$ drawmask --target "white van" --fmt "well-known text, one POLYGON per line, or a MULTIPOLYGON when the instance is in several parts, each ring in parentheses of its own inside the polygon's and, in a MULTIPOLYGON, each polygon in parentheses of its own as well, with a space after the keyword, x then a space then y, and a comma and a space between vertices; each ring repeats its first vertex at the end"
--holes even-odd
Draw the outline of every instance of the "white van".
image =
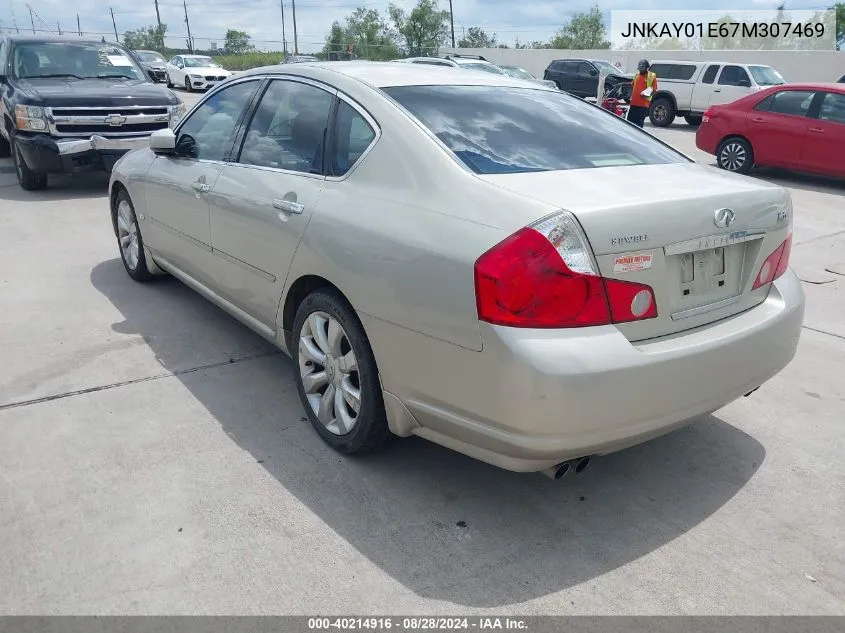
POLYGON ((786 83, 782 76, 773 68, 765 65, 707 61, 661 61, 653 61, 650 70, 656 74, 659 89, 653 96, 649 112, 650 121, 654 126, 665 127, 672 124, 676 116, 683 116, 689 125, 699 126, 703 114, 709 106, 728 103, 767 87, 786 83))

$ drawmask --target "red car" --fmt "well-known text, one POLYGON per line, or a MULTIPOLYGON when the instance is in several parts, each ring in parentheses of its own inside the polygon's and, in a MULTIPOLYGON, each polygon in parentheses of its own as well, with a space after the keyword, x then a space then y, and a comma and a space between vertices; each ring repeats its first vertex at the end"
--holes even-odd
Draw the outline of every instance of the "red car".
POLYGON ((747 173, 755 166, 777 167, 824 175, 845 177, 845 85, 837 83, 824 84, 784 84, 765 89, 728 104, 712 106, 705 112, 696 134, 697 148, 716 156, 718 166, 729 171, 747 173))

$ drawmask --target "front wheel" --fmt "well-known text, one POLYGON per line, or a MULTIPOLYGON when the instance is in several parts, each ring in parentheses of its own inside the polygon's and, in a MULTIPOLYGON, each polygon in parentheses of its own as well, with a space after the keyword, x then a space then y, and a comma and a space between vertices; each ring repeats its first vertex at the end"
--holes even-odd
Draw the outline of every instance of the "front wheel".
POLYGON ((748 174, 754 165, 753 150, 749 142, 742 138, 734 137, 722 141, 716 151, 717 163, 719 167, 728 171, 744 174, 748 174))
POLYGON ((312 425, 323 440, 338 452, 345 454, 362 453, 386 444, 393 437, 388 428, 377 367, 372 351, 362 326, 354 311, 340 294, 331 290, 319 290, 306 297, 297 310, 293 326, 293 355, 297 362, 296 382, 300 398, 312 425))
POLYGON ((168 88, 174 88, 174 85, 171 80, 169 73, 167 74, 166 75, 166 84, 168 88))
POLYGON ((132 279, 139 282, 147 282, 153 277, 147 266, 144 250, 144 244, 132 201, 125 190, 121 190, 116 196, 113 209, 118 244, 122 261, 127 272, 132 279))
POLYGON ((673 123, 676 115, 675 104, 668 98, 662 97, 655 100, 650 104, 649 113, 650 123, 656 127, 667 127, 673 123))
POLYGON ((14 166, 19 184, 24 190, 31 191, 43 190, 47 187, 48 181, 47 174, 34 171, 28 167, 19 147, 18 148, 13 136, 10 142, 10 149, 14 166))
POLYGON ((185 90, 188 92, 192 92, 192 85, 189 77, 187 75, 185 78, 185 90))
POLYGON ((692 127, 697 127, 701 125, 702 121, 702 115, 688 115, 684 117, 687 124, 692 127))

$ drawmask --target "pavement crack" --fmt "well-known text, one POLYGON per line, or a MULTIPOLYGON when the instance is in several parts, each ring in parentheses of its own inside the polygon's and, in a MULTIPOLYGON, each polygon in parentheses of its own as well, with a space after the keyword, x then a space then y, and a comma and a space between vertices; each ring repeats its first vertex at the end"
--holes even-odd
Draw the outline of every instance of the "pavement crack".
POLYGON ((181 370, 163 373, 145 377, 122 381, 76 390, 0 405, 0 411, 43 403, 96 392, 177 376, 193 373, 200 371, 247 362, 264 358, 281 355, 280 351, 270 351, 237 358, 232 358, 222 361, 185 369, 181 370))
POLYGON ((802 329, 804 329, 818 333, 824 334, 830 336, 844 340, 845 340, 845 335, 842 335, 815 328, 806 325, 802 325, 802 329))

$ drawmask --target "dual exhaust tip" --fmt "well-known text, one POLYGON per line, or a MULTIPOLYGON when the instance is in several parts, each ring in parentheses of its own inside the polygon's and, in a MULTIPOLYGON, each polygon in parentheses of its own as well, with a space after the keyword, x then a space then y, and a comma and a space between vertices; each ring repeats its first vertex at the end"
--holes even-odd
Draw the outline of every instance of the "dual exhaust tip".
POLYGON ((559 480, 571 471, 577 474, 583 472, 590 462, 591 458, 588 456, 563 462, 545 470, 540 471, 546 476, 554 480, 559 480))

